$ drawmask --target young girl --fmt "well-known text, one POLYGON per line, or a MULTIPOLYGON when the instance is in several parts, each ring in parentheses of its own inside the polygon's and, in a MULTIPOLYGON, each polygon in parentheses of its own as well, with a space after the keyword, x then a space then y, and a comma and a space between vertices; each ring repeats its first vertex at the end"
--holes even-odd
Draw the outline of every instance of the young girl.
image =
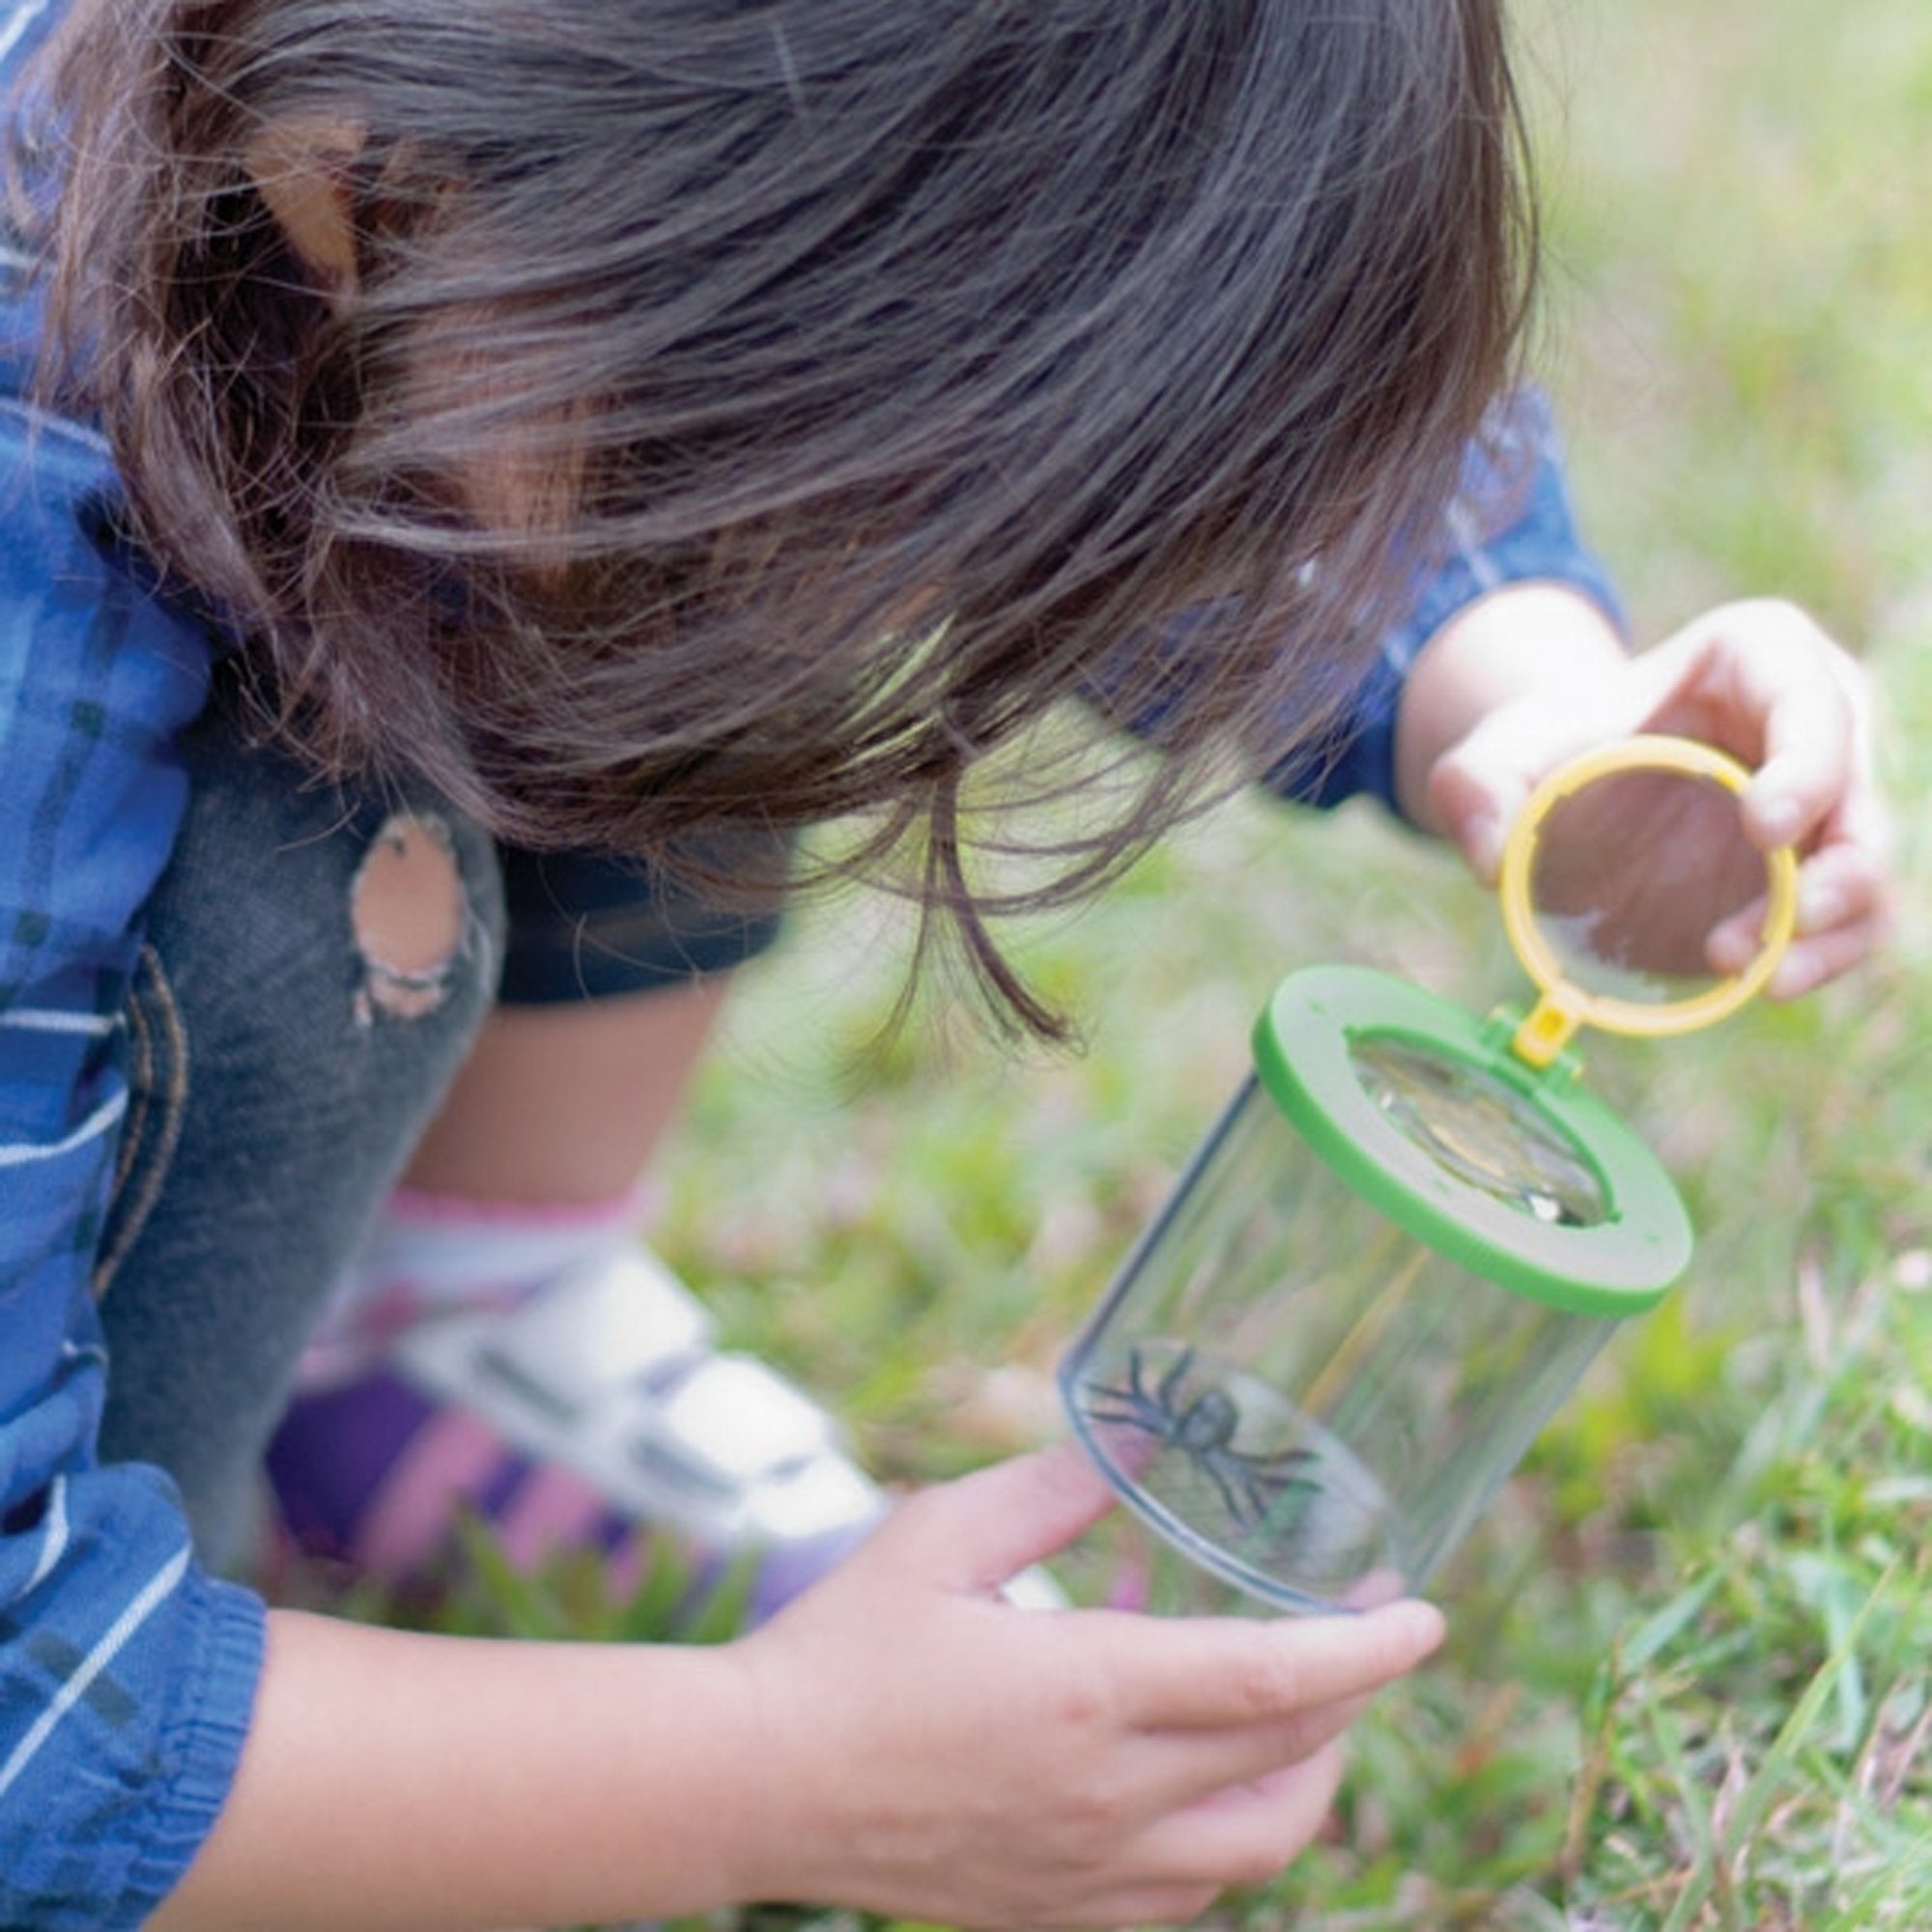
POLYGON ((990 809, 966 781, 1001 752, 1010 809, 1075 781, 1063 697, 1162 753, 1100 771, 1116 814, 1059 846, 1049 899, 1093 890, 1214 787, 1261 776, 1302 797, 1374 787, 1488 867, 1512 805, 1575 744, 1649 724, 1719 739, 1763 766, 1747 805, 1754 836, 1810 844, 1793 993, 1857 959, 1883 917, 1881 833, 1848 662, 1785 606, 1734 606, 1627 661, 1566 519, 1535 406, 1509 393, 1523 278, 1512 103, 1492 0, 1384 0, 1345 11, 1269 0, 1124 10, 1106 1, 356 0, 14 0, 0 34, 11 68, 51 40, 21 108, 0 560, 0 1923, 26 1926, 466 1926, 625 1917, 787 1895, 976 1925, 1184 1918, 1305 1843, 1334 1789, 1334 1740, 1368 1691, 1424 1657, 1441 1626, 1423 1606, 1274 1626, 1015 1611, 997 1587, 1090 1523, 1105 1499, 1072 1455, 1029 1457, 912 1500, 853 1558, 757 1634, 718 1652, 459 1643, 273 1613, 196 1562, 185 1511, 212 1550, 282 1405, 303 1340, 399 1176, 444 1196, 583 1204, 623 1188, 652 1123, 620 1111, 637 1062, 670 1086, 716 1003, 671 965, 724 966, 761 939, 796 828, 870 811, 851 870, 893 875, 957 930, 996 1001, 1047 1027, 987 937, 965 840, 990 809), (504 967, 522 1003, 484 1018, 504 967))

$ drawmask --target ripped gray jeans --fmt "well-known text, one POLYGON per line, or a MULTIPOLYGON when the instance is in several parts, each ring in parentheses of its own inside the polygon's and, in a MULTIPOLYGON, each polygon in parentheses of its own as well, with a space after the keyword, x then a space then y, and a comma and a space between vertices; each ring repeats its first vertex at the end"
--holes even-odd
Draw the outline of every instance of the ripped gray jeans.
POLYGON ((298 1358, 497 998, 534 1004, 638 993, 730 966, 771 942, 777 919, 708 908, 616 862, 500 853, 479 829, 405 784, 376 800, 308 778, 278 752, 248 743, 233 701, 219 698, 183 743, 191 799, 170 866, 149 906, 139 970, 128 1005, 130 1104, 95 1277, 112 1361, 101 1457, 160 1463, 180 1484, 205 1562, 232 1563, 253 1515, 256 1465, 287 1401, 298 1358))

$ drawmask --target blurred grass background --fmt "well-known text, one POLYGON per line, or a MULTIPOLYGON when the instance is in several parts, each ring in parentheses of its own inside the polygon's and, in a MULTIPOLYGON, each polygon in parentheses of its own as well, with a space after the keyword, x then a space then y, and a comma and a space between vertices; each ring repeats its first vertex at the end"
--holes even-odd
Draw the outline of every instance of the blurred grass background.
MULTIPOLYGON (((1925 1183, 1932 1068, 1924 823, 1932 704, 1932 11, 1923 0, 1603 0, 1595 6, 1537 0, 1520 23, 1549 227, 1543 365, 1563 408, 1579 503, 1647 640, 1727 595, 1775 592, 1804 602, 1873 666, 1904 839, 1905 924, 1890 959, 1823 998, 1671 1047, 1596 1043, 1592 1078, 1657 1145, 1690 1197, 1702 1238, 1689 1288, 1613 1347, 1434 1592, 1453 1619, 1446 1658, 1363 1722, 1337 1829, 1274 1888, 1219 1908, 1218 1925, 1324 1928, 1808 1928, 1932 1927, 1932 1205, 1925 1183)), ((1089 1028, 1085 1057, 1009 1059, 940 1000, 861 1078, 857 1059, 900 987, 905 933, 880 907, 847 903, 811 914, 748 980, 664 1173, 655 1241, 722 1314, 728 1341, 771 1356, 847 1417, 870 1465, 895 1483, 933 1480, 1057 1435, 1053 1360, 1243 1066, 1248 1022, 1280 973, 1307 961, 1361 959, 1481 1005, 1515 987, 1492 906, 1445 857, 1361 807, 1329 819, 1238 805, 1171 844, 1089 914, 1024 938, 1029 970, 1089 1028)))

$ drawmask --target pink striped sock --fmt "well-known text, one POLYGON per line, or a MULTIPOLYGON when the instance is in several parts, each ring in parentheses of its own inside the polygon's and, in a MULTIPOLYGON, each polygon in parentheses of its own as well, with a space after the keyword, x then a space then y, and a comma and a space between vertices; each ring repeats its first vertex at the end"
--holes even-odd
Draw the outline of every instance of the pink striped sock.
POLYGON ((539 1285, 569 1266, 630 1239, 645 1213, 645 1191, 636 1187, 609 1200, 587 1204, 500 1203, 402 1188, 393 1193, 303 1355, 297 1381, 302 1390, 333 1385, 366 1368, 397 1335, 440 1311, 516 1307, 539 1285))

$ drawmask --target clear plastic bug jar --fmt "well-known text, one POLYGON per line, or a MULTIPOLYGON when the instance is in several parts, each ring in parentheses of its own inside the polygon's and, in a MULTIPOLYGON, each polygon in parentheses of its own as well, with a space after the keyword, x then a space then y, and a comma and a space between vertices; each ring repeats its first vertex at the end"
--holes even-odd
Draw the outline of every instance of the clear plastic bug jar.
MULTIPOLYGON (((1133 1511, 1197 1566, 1273 1608, 1362 1608, 1419 1588, 1463 1536, 1577 1379, 1621 1323, 1656 1307, 1690 1264, 1693 1230, 1670 1178, 1644 1143, 1582 1085, 1565 1041, 1581 1023, 1658 1035, 1707 1023, 1761 988, 1790 934, 1795 867, 1789 852, 1750 856, 1766 896, 1760 954, 1746 971, 1689 996, 1672 980, 1647 1000, 1620 960, 1613 994, 1582 990, 1541 930, 1568 889, 1562 867, 1538 868, 1538 838, 1581 791, 1631 770, 1719 792, 1731 818, 1747 774, 1719 753, 1681 741, 1639 739, 1566 767, 1534 797, 1512 838, 1503 879, 1505 922, 1543 997, 1526 1018, 1503 1011, 1484 1020, 1415 985, 1355 966, 1297 971, 1278 987, 1254 1030, 1254 1066, 1062 1364, 1061 1390, 1078 1437, 1133 1511)), ((1635 800, 1596 791, 1589 815, 1626 826, 1635 800)))

